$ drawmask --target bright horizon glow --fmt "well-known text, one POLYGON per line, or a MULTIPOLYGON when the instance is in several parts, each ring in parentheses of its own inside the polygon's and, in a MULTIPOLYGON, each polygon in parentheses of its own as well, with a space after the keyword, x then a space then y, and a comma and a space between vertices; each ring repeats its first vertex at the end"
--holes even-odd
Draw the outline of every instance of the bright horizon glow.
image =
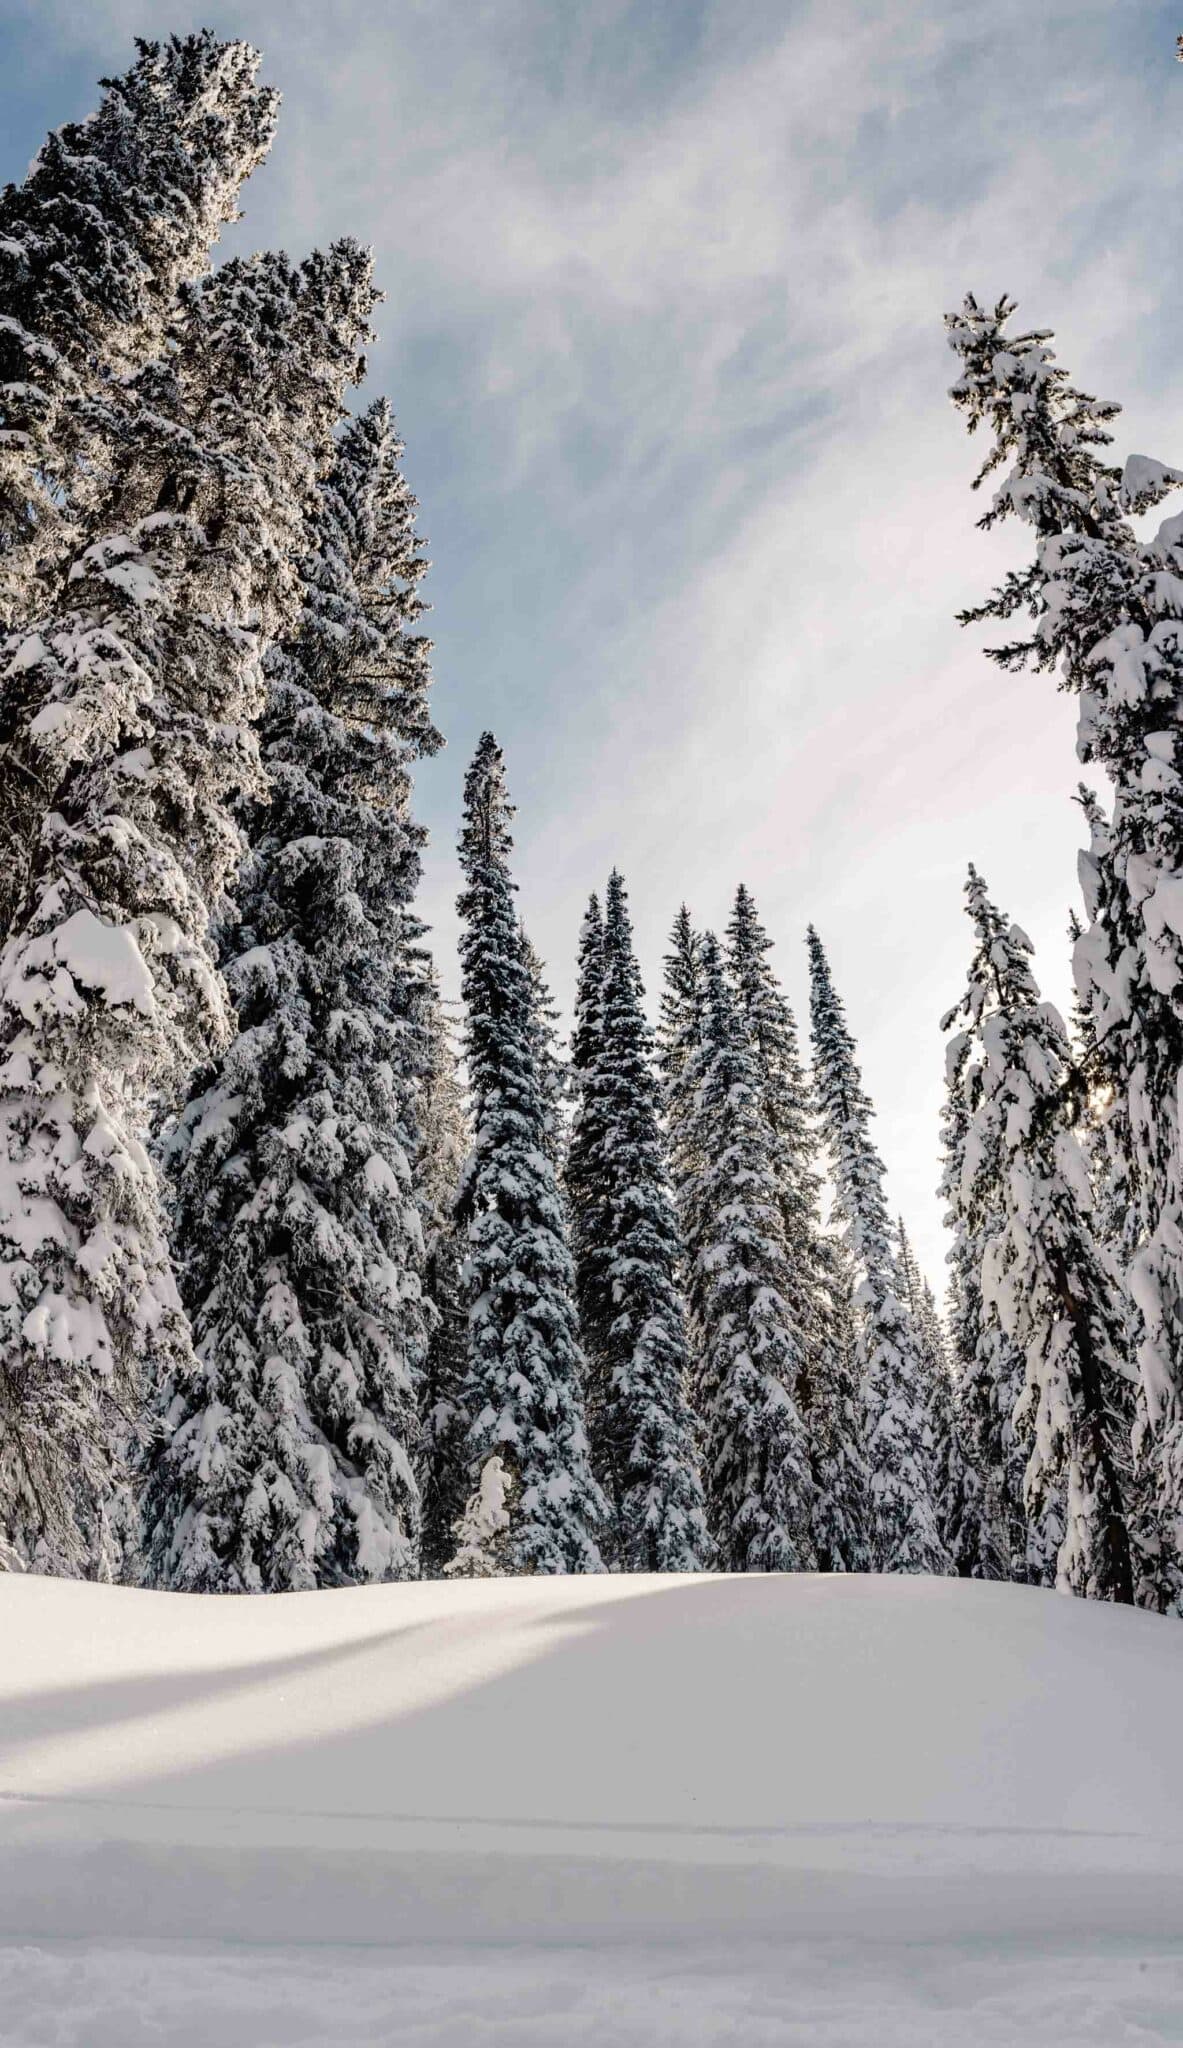
MULTIPOLYGON (((651 1001, 676 906, 720 930, 738 880, 752 889, 807 1043, 806 923, 819 928, 857 1039, 889 1188, 939 1293, 945 1244, 934 1192, 943 1065, 938 1019, 960 994, 971 947, 960 891, 971 858, 1001 906, 1031 934, 1043 992, 1068 1004, 1067 912, 1077 902, 1074 709, 1046 676, 1001 676, 953 621, 1025 547, 1021 536, 975 534, 977 456, 944 397, 954 372, 940 320, 965 294, 1017 297, 1023 323, 1052 328, 1075 382, 1126 404, 1114 451, 1182 459, 1179 272, 1166 226, 1177 217, 1183 77, 1174 61, 1175 9, 1110 0, 1001 0, 986 14, 971 0, 686 0, 677 7, 602 0, 571 10, 555 0, 407 0, 396 8, 267 0, 197 7, 151 8, 152 34, 208 25, 255 40, 286 98, 278 143, 226 245, 306 247, 345 231, 373 243, 386 298, 365 394, 390 393, 430 547, 437 718, 450 746, 419 773, 417 809, 433 833, 422 900, 447 990, 455 991, 455 847, 463 773, 481 728, 498 732, 518 809, 516 868, 524 919, 566 1007, 584 903, 616 864, 626 877, 651 1001)), ((125 0, 2 0, 4 174, 19 177, 46 129, 94 105, 96 75, 124 68, 146 10, 125 0)))

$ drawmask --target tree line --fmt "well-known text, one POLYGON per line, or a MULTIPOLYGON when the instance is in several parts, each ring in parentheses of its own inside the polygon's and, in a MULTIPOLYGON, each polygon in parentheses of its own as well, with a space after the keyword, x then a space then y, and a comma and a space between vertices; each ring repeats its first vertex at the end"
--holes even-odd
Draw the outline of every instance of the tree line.
POLYGON ((494 734, 482 735, 463 787, 459 1044, 415 908, 425 834, 413 815, 413 764, 436 749, 416 507, 388 402, 349 411, 378 297, 368 254, 347 237, 297 263, 275 252, 209 264, 278 115, 253 50, 206 33, 139 45, 90 118, 58 129, 0 205, 0 832, 0 1551, 12 1567, 203 1591, 271 1591, 436 1575, 586 1571, 898 1571, 1009 1579, 1176 1612, 1183 1603, 1183 1218, 1178 1114, 1183 1042, 1183 816, 1178 748, 1183 520, 1143 537, 1133 522, 1183 479, 1157 462, 1105 460, 1115 410, 1070 386, 1043 333, 1011 334, 1012 307, 966 303, 947 325, 961 364, 953 401, 991 443, 979 480, 1000 473, 983 526, 1011 515, 1034 528, 1032 560, 966 618, 1023 622, 992 658, 1053 672, 1081 697, 1080 757, 1101 767, 1107 793, 1085 790, 1084 915, 1072 924, 1078 1002, 1070 1026, 1039 996, 1028 942, 969 869, 970 970, 948 1014, 941 1188, 953 1240, 944 1314, 889 1206, 856 1044, 819 934, 809 929, 809 1058, 770 959, 771 940, 744 885, 719 936, 677 912, 651 1025, 622 875, 614 871, 582 920, 569 1048, 517 904, 506 766, 494 734))

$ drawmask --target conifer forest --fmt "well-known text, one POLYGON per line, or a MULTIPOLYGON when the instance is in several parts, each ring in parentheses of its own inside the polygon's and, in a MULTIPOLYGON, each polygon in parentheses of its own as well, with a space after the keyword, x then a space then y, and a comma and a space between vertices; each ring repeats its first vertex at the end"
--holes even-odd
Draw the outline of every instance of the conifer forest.
POLYGON ((925 1272, 893 1202, 860 1057, 859 1019, 805 899, 797 929, 771 929, 743 872, 717 931, 671 900, 665 958, 639 959, 630 898, 646 877, 603 872, 568 938, 575 1013, 561 1016, 515 880, 513 765, 492 730, 456 768, 460 957, 444 959, 418 905, 425 833, 416 816, 416 765, 445 745, 433 713, 427 540, 395 393, 373 391, 365 361, 386 281, 348 232, 305 255, 218 253, 280 116, 252 47, 205 31, 138 43, 87 119, 57 128, 0 203, 0 1555, 11 1572, 196 1593, 276 1593, 396 1581, 570 1574, 885 1573, 1010 1582, 1183 1616, 1183 523, 1180 469, 1123 451, 1120 408, 1076 386, 1055 306, 963 299, 945 311, 953 412, 982 528, 1010 527, 1019 565, 966 591, 962 625, 983 660, 1076 700, 1082 839, 1069 1016, 1045 1000, 1021 902, 1002 903, 964 845, 964 970, 923 1057, 944 1064, 945 1106, 931 1148, 949 1246, 946 1270, 925 1272), (782 983, 789 958, 808 963, 809 1015, 794 1015, 782 983))

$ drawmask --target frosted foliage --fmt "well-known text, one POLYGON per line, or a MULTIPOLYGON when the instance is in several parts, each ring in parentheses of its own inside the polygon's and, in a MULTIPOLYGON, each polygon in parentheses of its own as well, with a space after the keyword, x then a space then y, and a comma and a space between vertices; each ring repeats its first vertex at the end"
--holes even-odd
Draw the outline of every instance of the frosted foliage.
MULTIPOLYGON (((1015 1420, 1026 1372, 1024 1354, 1003 1330, 994 1304, 982 1300, 982 1269, 985 1243, 1002 1227, 1001 1211, 979 1197, 972 1214, 963 1187, 966 1142, 979 1088, 980 1063, 975 1060, 973 1031, 955 1030, 946 1045, 946 1095, 941 1124, 942 1170, 939 1192, 945 1204, 945 1222, 952 1235, 949 1322, 956 1378, 956 1408, 969 1478, 953 1552, 959 1571, 970 1577, 1053 1583, 1063 1530, 1062 1487, 1048 1483, 1043 1490, 1039 1515, 1028 1528, 1024 1479, 1030 1448, 1026 1426, 1021 1431, 1015 1420)), ((955 1011, 944 1019, 946 1030, 957 1021, 955 1011)))
POLYGON ((808 1426, 817 1497, 814 1530, 820 1568, 835 1571, 865 1571, 871 1569, 871 1507, 859 1341, 851 1261, 838 1236, 828 1232, 819 1237, 816 1252, 818 1270, 822 1349, 809 1363, 808 1426))
POLYGON ((760 1105, 771 1138, 783 1225, 792 1321, 800 1333, 802 1364, 796 1388, 809 1436, 816 1491, 814 1543, 824 1569, 865 1570, 869 1562, 868 1483, 861 1408, 853 1376, 849 1287, 843 1281, 836 1247, 824 1239, 819 1216, 818 1128, 811 1081, 800 1053, 797 1025, 768 959, 772 947, 749 890, 739 885, 727 934, 727 968, 758 1080, 760 1105))
POLYGON ((1062 1499, 1063 1531, 1056 1560, 1056 1583, 1065 1591, 1125 1601, 1134 1597, 1124 1516, 1119 1389, 1128 1369, 1123 1348, 1123 1306, 1116 1275, 1091 1230, 1091 1191, 1083 1157, 1071 1123, 1068 1035, 1056 1009, 1042 1001, 1029 964, 1030 942, 1001 916, 971 868, 966 897, 977 943, 966 995, 947 1021, 973 1033, 973 1051, 962 1066, 961 1081, 967 1112, 956 1201, 981 1249, 981 1302, 1025 1360, 1025 1378, 1014 1421, 1030 1448, 1024 1484, 1029 1522, 1038 1530, 1051 1498, 1062 1499))
POLYGON ((594 1572, 603 1568, 595 1532, 607 1508, 590 1468, 582 1405, 584 1365, 578 1341, 573 1272, 561 1202, 547 1140, 547 1110, 536 1063, 537 1026, 508 865, 511 842, 503 759, 492 733, 484 734, 466 778, 460 853, 465 886, 460 898, 462 991, 466 1012, 465 1055, 471 1093, 472 1149, 459 1190, 457 1213, 464 1235, 468 1338, 463 1403, 470 1420, 467 1454, 472 1485, 490 1456, 501 1456, 516 1488, 504 1545, 507 1571, 543 1573, 594 1572))
POLYGON ((512 1509, 517 1490, 515 1479, 500 1455, 494 1454, 487 1459, 480 1473, 478 1486, 469 1499, 455 1530, 456 1548, 445 1569, 445 1576, 473 1578, 504 1576, 509 1566, 511 1554, 512 1509))
POLYGON ((1136 1311, 1140 1406, 1137 1458, 1155 1469, 1139 1539, 1158 1605, 1183 1601, 1179 1530, 1183 1529, 1183 1159, 1179 1126, 1183 1033, 1183 650, 1177 621, 1183 608, 1183 515, 1170 515, 1144 540, 1129 518, 1152 508, 1179 486, 1179 471, 1138 455, 1120 469, 1103 457, 1119 408, 1076 389, 1056 361, 1046 332, 1011 333, 1009 301, 985 309, 971 297, 946 322, 962 371, 951 395, 972 430, 983 428, 991 445, 978 479, 999 478, 982 526, 1013 516, 1034 529, 1032 557, 966 619, 1025 619, 1024 635, 990 651, 1001 664, 1049 669, 1079 698, 1078 753, 1103 771, 1112 790, 1108 813, 1094 799, 1090 811, 1090 841, 1080 860, 1086 919, 1073 953, 1077 987, 1115 1098, 1105 1129, 1135 1221, 1125 1281, 1136 1311))
MULTIPOLYGON (((139 42, 137 60, 122 76, 108 81, 96 112, 50 133, 22 182, 0 192, 0 626, 33 616, 58 580, 85 511, 99 502, 117 459, 123 402, 119 381, 141 367, 160 347, 179 284, 202 273, 221 225, 234 218, 237 189, 265 155, 273 133, 278 95, 257 85, 258 54, 243 42, 221 42, 207 30, 162 42, 139 42)), ((0 744, 11 740, 22 710, 22 691, 11 685, 0 705, 0 744)), ((7 797, 5 824, 13 829, 14 797, 7 797)))
POLYGON ((25 872, 5 871, 18 909, 0 960, 0 1238, 6 1247, 0 1305, 0 1363, 5 1411, 0 1467, 0 1523, 51 1569, 88 1570, 95 1564, 93 1501, 114 1486, 142 1384, 185 1370, 189 1344, 171 1278, 159 1194, 143 1143, 158 1105, 177 1101, 196 1065, 231 1034, 231 1011, 214 959, 210 922, 241 853, 231 800, 260 783, 254 721, 262 704, 261 641, 289 619, 296 591, 285 562, 373 301, 367 260, 349 243, 296 269, 280 256, 228 264, 206 285, 185 291, 169 360, 144 371, 129 390, 117 485, 54 606, 3 649, 4 666, 32 679, 33 712, 21 743, 50 800, 25 872))
POLYGON ((693 1106, 687 1152, 697 1163, 680 1188, 679 1201, 696 1356, 695 1401, 703 1433, 703 1474, 710 1526, 721 1569, 744 1571, 810 1570, 816 1562, 812 1531, 815 1491, 798 1394, 803 1358, 802 1334, 794 1319, 773 1139, 762 1110, 758 1077, 744 1025, 727 984, 718 941, 708 933, 701 945, 702 1003, 698 1040, 686 1077, 693 1106))
POLYGON ((581 1339, 590 1362, 605 1355, 612 1314, 610 1269, 611 1261, 609 1202, 604 1169, 606 1126, 602 1087, 603 1063, 602 1011, 604 923, 599 897, 591 895, 580 929, 573 1028, 571 1036, 571 1119, 563 1176, 569 1214, 581 1339))
POLYGON ((521 943, 530 986, 533 1055, 543 1107, 546 1151, 556 1173, 560 1170, 567 1144, 566 1128, 569 1082, 567 1063, 560 1049, 560 1012, 551 995, 543 962, 524 928, 521 932, 521 943))
POLYGON ((811 1017, 815 1088, 833 1187, 833 1218, 851 1274, 871 1497, 872 1555, 877 1570, 943 1573, 950 1566, 933 1503, 924 1362, 918 1330, 899 1298, 891 1231, 882 1185, 884 1170, 869 1133, 873 1108, 863 1088, 854 1044, 818 933, 810 927, 811 1017))
POLYGON ((252 844, 239 884, 239 922, 224 948, 237 1032, 170 1130, 164 1151, 175 1190, 177 1264, 198 1356, 157 1386, 158 1433, 146 1503, 151 1575, 157 1582, 198 1591, 274 1591, 416 1575, 419 1561, 418 1407, 432 1317, 422 1295, 425 1238, 414 1173, 419 1151, 418 1102, 427 1069, 425 973, 410 903, 418 878, 421 835, 409 812, 409 763, 424 739, 425 643, 412 632, 422 560, 405 528, 399 442, 382 401, 348 427, 308 526, 296 626, 269 654, 261 744, 271 798, 247 814, 252 844))
POLYGON ((453 1210, 470 1141, 453 1028, 433 972, 427 985, 424 1015, 426 1066, 418 1099, 419 1161, 416 1176, 423 1210, 425 1294, 431 1310, 431 1330, 420 1390, 421 1564, 425 1576, 437 1575, 454 1553, 454 1527, 467 1495, 465 1448, 468 1420, 463 1407, 466 1320, 462 1281, 462 1245, 453 1210))
POLYGON ((972 1565, 977 1555, 977 1476, 970 1465, 962 1433, 962 1424, 946 1332, 930 1285, 921 1272, 902 1216, 898 1221, 896 1268, 900 1298, 909 1315, 918 1340, 925 1393, 929 1486, 940 1536, 954 1569, 962 1576, 975 1576, 972 1565))
POLYGON ((697 1165, 693 1152, 693 1078, 692 1059, 698 1045, 702 1006, 702 983, 699 936, 693 930, 686 905, 681 906, 676 917, 664 966, 664 977, 657 1037, 657 1052, 669 1146, 672 1184, 676 1193, 697 1165))
POLYGON ((624 882, 615 871, 609 880, 602 922, 595 899, 584 927, 573 1063, 579 1101, 569 1184, 580 1270, 588 1371, 587 1406, 594 1467, 610 1507, 601 1543, 610 1568, 639 1571, 694 1571, 706 1564, 710 1550, 687 1385, 687 1354, 683 1304, 676 1282, 680 1248, 667 1181, 664 1143, 658 1120, 658 1085, 624 882))

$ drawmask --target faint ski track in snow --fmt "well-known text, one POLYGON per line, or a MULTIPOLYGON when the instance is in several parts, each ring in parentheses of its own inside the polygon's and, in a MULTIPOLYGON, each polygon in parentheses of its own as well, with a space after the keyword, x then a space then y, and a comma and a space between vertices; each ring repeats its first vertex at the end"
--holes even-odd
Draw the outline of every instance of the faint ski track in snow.
MULTIPOLYGON (((638 1818, 597 1820, 575 1817, 532 1817, 503 1814, 475 1815, 386 1810, 375 1807, 362 1816, 352 1810, 284 1805, 284 1814, 293 1819, 353 1822, 361 1819, 400 1826, 453 1827, 645 1835, 745 1841, 869 1836, 884 1839, 935 1836, 985 1840, 1135 1842, 1143 1846, 1152 1839, 1162 1847, 1183 1846, 1183 1837, 1166 1835, 1152 1838, 1131 1830, 989 1826, 951 1821, 936 1826, 921 1822, 870 1820, 736 1826, 684 1823, 638 1818)), ((0 1801, 20 1805, 101 1808, 182 1814, 194 1811, 191 1804, 122 1796, 118 1798, 83 1794, 27 1792, 0 1787, 0 1801)), ((240 1802, 223 1805, 202 1801, 201 1812, 264 1817, 274 1815, 276 1808, 240 1802)))

